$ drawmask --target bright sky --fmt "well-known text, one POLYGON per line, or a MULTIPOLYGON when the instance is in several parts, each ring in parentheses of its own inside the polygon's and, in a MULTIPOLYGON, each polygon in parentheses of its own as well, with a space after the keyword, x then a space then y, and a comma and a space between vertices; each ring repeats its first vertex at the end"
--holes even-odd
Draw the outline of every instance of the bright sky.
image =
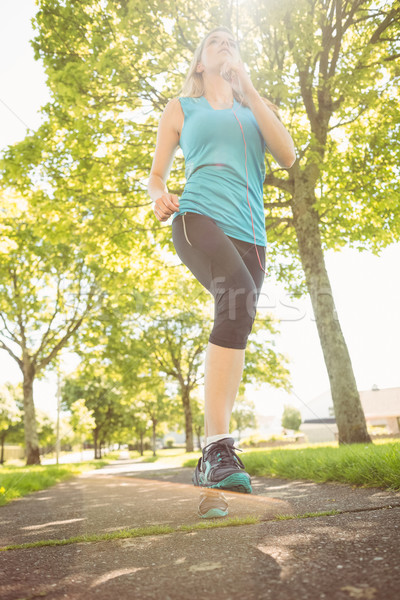
MULTIPOLYGON (((369 389, 376 383, 380 389, 400 386, 399 350, 400 330, 400 279, 398 275, 400 262, 400 244, 386 249, 379 257, 350 250, 326 253, 326 261, 340 322, 349 350, 359 391, 369 389)), ((0 65, 0 148, 23 139, 27 128, 36 129, 42 120, 38 110, 50 99, 45 83, 45 76, 41 64, 34 61, 32 48, 28 42, 33 36, 30 20, 36 10, 34 0, 19 0, 0 4, 0 52, 3 59, 0 65)), ((308 417, 314 416, 305 410, 304 405, 329 389, 329 383, 309 299, 291 301, 281 287, 273 285, 267 278, 259 305, 260 311, 265 306, 282 320, 280 326, 281 334, 276 341, 276 350, 289 356, 292 381, 296 396, 292 396, 265 386, 253 395, 258 412, 265 415, 281 415, 284 403, 296 406, 308 417)), ((56 392, 55 377, 50 374, 45 380, 35 383, 35 402, 37 406, 54 416, 56 409, 56 392)), ((7 381, 17 382, 21 379, 19 369, 6 352, 0 351, 0 383, 7 381)))

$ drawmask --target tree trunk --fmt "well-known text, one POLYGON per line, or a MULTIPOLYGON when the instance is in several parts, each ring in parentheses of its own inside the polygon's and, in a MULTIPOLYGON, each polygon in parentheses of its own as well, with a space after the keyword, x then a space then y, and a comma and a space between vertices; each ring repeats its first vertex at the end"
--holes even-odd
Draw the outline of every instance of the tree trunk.
POLYGON ((195 431, 197 439, 198 449, 201 450, 201 426, 197 427, 195 427, 195 431))
POLYGON ((367 429, 365 420, 348 350, 339 322, 334 303, 331 286, 325 265, 319 229, 319 216, 312 206, 314 200, 314 192, 312 188, 307 189, 303 182, 296 182, 296 193, 292 203, 293 218, 302 265, 305 273, 308 290, 310 294, 320 340, 329 378, 333 403, 339 435, 339 443, 360 443, 371 442, 367 429))
POLYGON ((193 431, 192 414, 190 402, 190 393, 186 387, 182 389, 182 402, 184 411, 185 421, 185 434, 186 452, 193 452, 194 448, 193 439, 193 431))
POLYGON ((156 428, 157 422, 156 420, 152 420, 152 425, 153 433, 152 438, 153 452, 153 456, 156 456, 156 428))
POLYGON ((143 442, 144 436, 143 432, 140 432, 140 455, 142 456, 144 455, 144 451, 143 442))
POLYGON ((93 432, 94 451, 94 458, 97 459, 99 458, 98 453, 98 433, 97 429, 94 429, 93 432))
POLYGON ((0 460, 0 464, 4 464, 4 447, 5 439, 7 431, 3 431, 0 437, 1 443, 1 451, 0 460))
POLYGON ((35 373, 34 367, 25 358, 23 369, 23 385, 24 407, 24 429, 25 441, 26 465, 40 464, 39 441, 38 443, 37 427, 33 397, 33 385, 35 373))

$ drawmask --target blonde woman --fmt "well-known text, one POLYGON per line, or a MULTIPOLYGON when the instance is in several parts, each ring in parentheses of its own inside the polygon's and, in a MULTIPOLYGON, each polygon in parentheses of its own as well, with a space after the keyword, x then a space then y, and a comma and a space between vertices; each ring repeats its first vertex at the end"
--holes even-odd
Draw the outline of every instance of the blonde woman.
MULTIPOLYGON (((290 168, 296 159, 293 140, 279 119, 272 104, 260 97, 241 61, 237 42, 228 27, 217 27, 207 34, 196 49, 188 75, 179 96, 169 101, 160 119, 155 152, 148 185, 156 218, 163 223, 173 215, 172 238, 178 256, 215 299, 215 317, 205 357, 205 444, 193 477, 194 484, 205 488, 252 493, 251 480, 235 451, 234 440, 229 433, 230 417, 243 372, 246 344, 254 321, 258 299, 264 278, 266 242, 263 188, 265 173, 264 153, 267 148, 282 168, 290 168), (180 199, 174 194, 169 193, 166 183, 177 146, 182 148, 185 160, 186 185, 180 199)), ((204 506, 200 516, 225 516, 226 508, 205 510, 204 506)))

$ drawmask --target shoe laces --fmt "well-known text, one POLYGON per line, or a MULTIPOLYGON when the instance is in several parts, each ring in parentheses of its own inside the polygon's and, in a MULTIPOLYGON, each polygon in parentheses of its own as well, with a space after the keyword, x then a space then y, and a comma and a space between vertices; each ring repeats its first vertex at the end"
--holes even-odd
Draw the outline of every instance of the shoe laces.
POLYGON ((214 459, 222 466, 231 466, 233 462, 237 462, 241 468, 245 469, 244 465, 240 458, 236 454, 236 450, 242 452, 243 450, 234 446, 229 440, 221 440, 210 445, 210 447, 207 451, 207 457, 210 457, 211 460, 214 459))

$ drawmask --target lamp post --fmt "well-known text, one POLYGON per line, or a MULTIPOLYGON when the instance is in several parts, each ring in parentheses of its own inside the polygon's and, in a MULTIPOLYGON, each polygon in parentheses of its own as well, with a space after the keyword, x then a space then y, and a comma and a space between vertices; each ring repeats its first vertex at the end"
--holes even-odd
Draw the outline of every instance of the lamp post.
POLYGON ((58 370, 57 375, 57 414, 56 437, 56 464, 59 465, 60 443, 60 422, 61 400, 61 380, 60 373, 58 370))

